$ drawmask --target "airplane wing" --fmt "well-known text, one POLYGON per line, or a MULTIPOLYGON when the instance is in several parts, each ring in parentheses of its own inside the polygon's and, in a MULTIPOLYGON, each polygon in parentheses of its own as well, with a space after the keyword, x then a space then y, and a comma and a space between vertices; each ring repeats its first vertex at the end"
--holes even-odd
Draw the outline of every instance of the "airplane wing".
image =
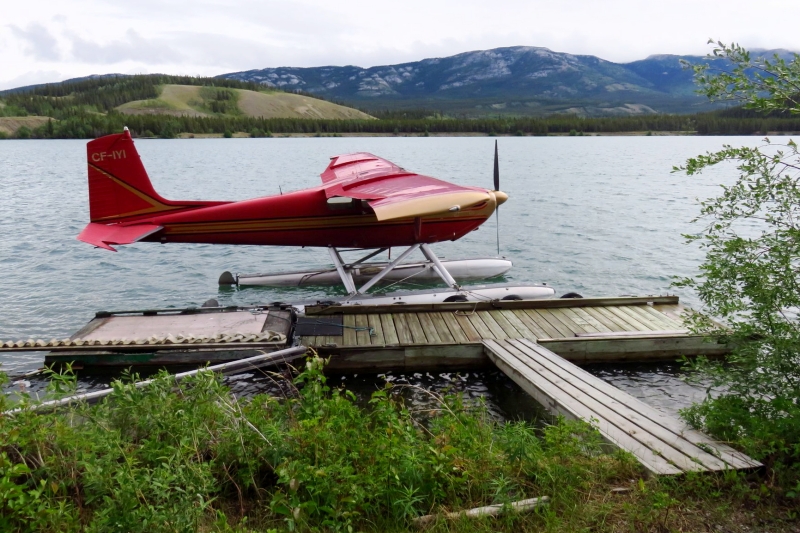
POLYGON ((461 186, 434 178, 409 172, 386 160, 368 153, 358 153, 334 157, 329 165, 321 175, 327 198, 338 196, 366 200, 374 210, 379 221, 410 217, 416 217, 451 211, 455 211, 493 199, 489 191, 478 188, 461 186))
POLYGON ((89 244, 112 251, 117 251, 109 245, 129 244, 140 240, 150 235, 163 228, 163 226, 147 223, 124 226, 119 224, 111 225, 96 223, 89 223, 77 237, 80 240, 89 244))

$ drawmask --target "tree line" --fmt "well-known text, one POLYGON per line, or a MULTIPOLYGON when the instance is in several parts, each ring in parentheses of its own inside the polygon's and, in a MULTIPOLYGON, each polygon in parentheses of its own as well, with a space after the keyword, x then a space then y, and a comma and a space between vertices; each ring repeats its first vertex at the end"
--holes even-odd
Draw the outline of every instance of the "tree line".
POLYGON ((742 135, 800 131, 800 116, 782 113, 758 114, 739 108, 689 115, 648 115, 584 118, 573 115, 556 115, 548 117, 509 117, 453 118, 425 109, 396 111, 388 110, 373 112, 378 119, 335 119, 260 118, 228 113, 231 102, 223 98, 215 102, 218 114, 206 117, 158 115, 128 115, 115 111, 117 107, 127 102, 158 97, 160 85, 169 84, 192 85, 217 88, 220 95, 228 95, 230 89, 265 90, 260 84, 222 78, 204 78, 184 76, 150 75, 120 76, 111 75, 0 93, 3 99, 0 109, 0 116, 45 116, 54 119, 35 129, 20 129, 16 136, 39 138, 92 138, 120 131, 127 125, 135 136, 173 137, 182 134, 223 134, 237 132, 262 132, 266 134, 310 134, 329 135, 354 133, 408 135, 463 133, 502 135, 592 134, 634 132, 691 132, 703 135, 742 135))

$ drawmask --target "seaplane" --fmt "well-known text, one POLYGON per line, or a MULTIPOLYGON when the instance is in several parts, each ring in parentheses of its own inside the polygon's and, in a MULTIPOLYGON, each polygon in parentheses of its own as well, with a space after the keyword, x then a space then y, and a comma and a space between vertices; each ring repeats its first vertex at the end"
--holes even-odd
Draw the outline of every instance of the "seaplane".
MULTIPOLYGON (((499 189, 499 169, 495 144, 494 190, 458 185, 407 170, 374 154, 360 153, 333 156, 321 176, 321 186, 241 201, 175 201, 162 198, 153 187, 127 127, 122 133, 101 137, 87 143, 87 156, 90 222, 76 238, 98 248, 116 252, 114 246, 143 242, 172 243, 204 243, 230 245, 267 245, 327 248, 337 276, 349 294, 337 302, 343 305, 399 303, 422 303, 508 299, 537 299, 554 297, 554 289, 544 284, 460 286, 450 269, 465 278, 494 276, 510 268, 510 262, 500 258, 446 262, 439 259, 429 245, 444 241, 455 241, 482 225, 509 197, 499 189), (410 272, 404 261, 418 249, 425 258, 422 263, 412 263, 413 273, 436 275, 448 288, 385 294, 367 294, 379 281, 410 272), (377 266, 364 262, 394 247, 403 250, 392 259, 377 266), (341 253, 358 251, 367 254, 353 262, 345 262, 341 253)), ((234 276, 226 271, 219 283, 248 284, 248 275, 234 276)), ((319 270, 295 274, 306 276, 319 270)))

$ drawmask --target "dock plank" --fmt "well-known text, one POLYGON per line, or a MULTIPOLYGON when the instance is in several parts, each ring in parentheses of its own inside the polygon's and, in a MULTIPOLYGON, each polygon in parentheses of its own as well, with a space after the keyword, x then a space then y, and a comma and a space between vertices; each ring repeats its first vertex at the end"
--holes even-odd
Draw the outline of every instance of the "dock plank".
POLYGON ((450 312, 442 312, 440 314, 444 322, 447 326, 456 343, 463 344, 470 342, 469 338, 465 332, 462 326, 458 321, 455 314, 450 312))
POLYGON ((499 310, 498 312, 519 332, 522 337, 535 340, 539 337, 534 332, 530 330, 524 322, 518 318, 514 312, 510 310, 499 310))
POLYGON ((376 316, 380 318, 381 325, 383 329, 384 340, 387 345, 395 345, 400 344, 392 313, 383 313, 376 316))
POLYGON ((347 346, 357 346, 357 341, 355 328, 356 326, 355 319, 355 315, 343 315, 343 344, 347 346))
POLYGON ((486 311, 503 331, 503 336, 498 338, 516 338, 525 336, 510 323, 502 313, 501 310, 486 311))
POLYGON ((550 337, 550 335, 530 316, 522 309, 510 310, 518 320, 519 320, 532 332, 533 332, 536 338, 541 338, 550 337))
POLYGON ((473 324, 471 319, 471 315, 455 313, 454 316, 456 320, 461 327, 463 332, 470 342, 480 342, 483 337, 477 330, 473 324))
POLYGON ((537 313, 548 323, 559 332, 559 337, 573 337, 575 332, 573 328, 567 325, 562 321, 559 318, 556 314, 552 313, 553 310, 549 309, 541 309, 537 310, 532 310, 537 313))
POLYGON ((611 331, 631 331, 632 327, 620 324, 618 320, 601 308, 597 307, 586 307, 582 309, 595 318, 607 327, 611 331))
POLYGON ((584 333, 598 333, 600 330, 597 329, 593 323, 588 320, 582 315, 578 314, 574 309, 568 308, 561 308, 560 310, 576 324, 582 329, 584 333))
POLYGON ((507 334, 490 313, 492 311, 477 311, 480 317, 492 333, 492 338, 502 339, 507 337, 507 334))
POLYGON ((672 330, 685 329, 682 324, 678 324, 665 315, 654 310, 649 306, 643 305, 641 306, 631 306, 631 310, 635 313, 646 318, 663 330, 672 330))
POLYGON ((643 331, 654 330, 656 326, 652 326, 648 323, 642 321, 634 316, 626 309, 623 310, 622 307, 606 307, 609 312, 613 313, 637 329, 643 331))
POLYGON ((369 328, 368 315, 356 315, 356 339, 357 345, 362 346, 367 346, 371 345, 371 340, 369 332, 369 328))
POLYGON ((428 315, 433 325, 439 336, 441 342, 445 344, 457 344, 447 325, 444 321, 442 314, 438 312, 430 312, 428 315))
POLYGON ((649 316, 643 316, 635 311, 632 306, 623 306, 625 307, 614 308, 614 311, 621 313, 627 316, 629 322, 640 324, 649 330, 660 330, 664 328, 655 323, 649 316))
POLYGON ((564 336, 559 330, 554 327, 541 315, 539 313, 537 309, 526 309, 521 311, 526 315, 541 329, 546 333, 542 337, 553 338, 563 338, 564 336))
POLYGON ((402 313, 405 319, 412 337, 413 343, 418 344, 427 344, 428 342, 418 316, 416 313, 402 313))
POLYGON ((382 346, 386 344, 383 332, 383 328, 379 315, 374 314, 367 315, 367 322, 369 327, 374 331, 374 335, 370 337, 370 344, 376 346, 382 346))
POLYGON ((473 314, 466 315, 470 322, 481 338, 495 338, 495 334, 490 330, 483 320, 481 316, 478 312, 471 313, 473 314))
POLYGON ((426 337, 429 344, 441 344, 443 343, 436 326, 431 318, 430 313, 418 313, 416 315, 419 320, 426 337))
POLYGON ((580 317, 585 321, 590 324, 599 332, 608 332, 612 331, 609 327, 604 324, 601 320, 593 315, 587 311, 587 308, 571 308, 570 310, 580 317))
POLYGON ((577 333, 585 333, 589 331, 581 324, 575 321, 572 316, 568 313, 568 309, 564 308, 550 310, 555 316, 571 330, 573 336, 577 333))
POLYGON ((408 324, 405 317, 404 313, 393 313, 392 315, 398 338, 401 345, 413 344, 413 338, 408 324))
POLYGON ((645 326, 634 321, 624 314, 618 312, 614 307, 602 307, 597 309, 616 322, 622 330, 629 331, 637 331, 648 330, 645 326))
MULTIPOLYGON (((582 369, 566 361, 562 358, 539 347, 538 353, 569 373, 577 379, 587 383, 591 383, 594 388, 616 402, 623 405, 695 445, 707 446, 715 450, 717 458, 723 461, 733 468, 747 468, 760 467, 761 463, 698 431, 693 429, 687 424, 660 411, 633 397, 605 381, 599 379, 582 369)), ((534 350, 538 345, 524 339, 520 339, 518 343, 534 350)))
POLYGON ((647 305, 649 306, 644 306, 645 311, 660 318, 661 320, 665 321, 670 324, 671 324, 672 328, 678 329, 680 328, 684 328, 687 326, 683 320, 676 320, 675 318, 671 317, 655 308, 655 306, 651 306, 647 305))

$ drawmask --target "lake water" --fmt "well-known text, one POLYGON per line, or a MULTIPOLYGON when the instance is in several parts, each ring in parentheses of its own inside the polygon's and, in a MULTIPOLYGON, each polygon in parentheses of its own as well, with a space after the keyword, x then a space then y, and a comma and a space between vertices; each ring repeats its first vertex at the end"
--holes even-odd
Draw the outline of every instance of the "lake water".
MULTIPOLYGON (((702 252, 683 243, 682 234, 698 230, 689 222, 699 211, 696 199, 716 195, 719 183, 733 181, 734 169, 728 167, 692 177, 670 171, 691 156, 717 149, 723 144, 756 145, 760 139, 752 137, 512 137, 499 139, 501 187, 511 198, 500 210, 501 253, 514 261, 514 269, 504 278, 509 282, 546 282, 560 293, 576 291, 586 296, 669 294, 672 277, 695 274, 702 252)), ((243 305, 331 296, 335 289, 320 289, 218 288, 217 278, 225 270, 244 273, 288 270, 329 263, 325 249, 139 243, 120 247, 117 253, 96 249, 74 239, 88 221, 85 140, 23 141, 0 141, 0 340, 68 337, 101 310, 198 306, 211 297, 226 305, 243 305)), ((140 140, 135 143, 157 191, 165 198, 237 200, 317 185, 330 156, 357 151, 373 152, 411 170, 462 184, 491 188, 494 137, 430 137, 426 138, 311 138, 140 140)), ((591 371, 656 406, 671 412, 700 397, 700 392, 682 383, 675 365, 603 366, 591 371)), ((495 256, 495 218, 457 242, 434 245, 434 250, 442 257, 495 256)), ((503 386, 518 395, 511 382, 488 372, 466 380, 477 393, 500 398, 503 386)), ((3 370, 16 373, 40 367, 42 355, 0 355, 3 370)), ((433 384, 449 376, 394 376, 433 384)), ((686 305, 699 305, 693 294, 678 293, 686 305)))

